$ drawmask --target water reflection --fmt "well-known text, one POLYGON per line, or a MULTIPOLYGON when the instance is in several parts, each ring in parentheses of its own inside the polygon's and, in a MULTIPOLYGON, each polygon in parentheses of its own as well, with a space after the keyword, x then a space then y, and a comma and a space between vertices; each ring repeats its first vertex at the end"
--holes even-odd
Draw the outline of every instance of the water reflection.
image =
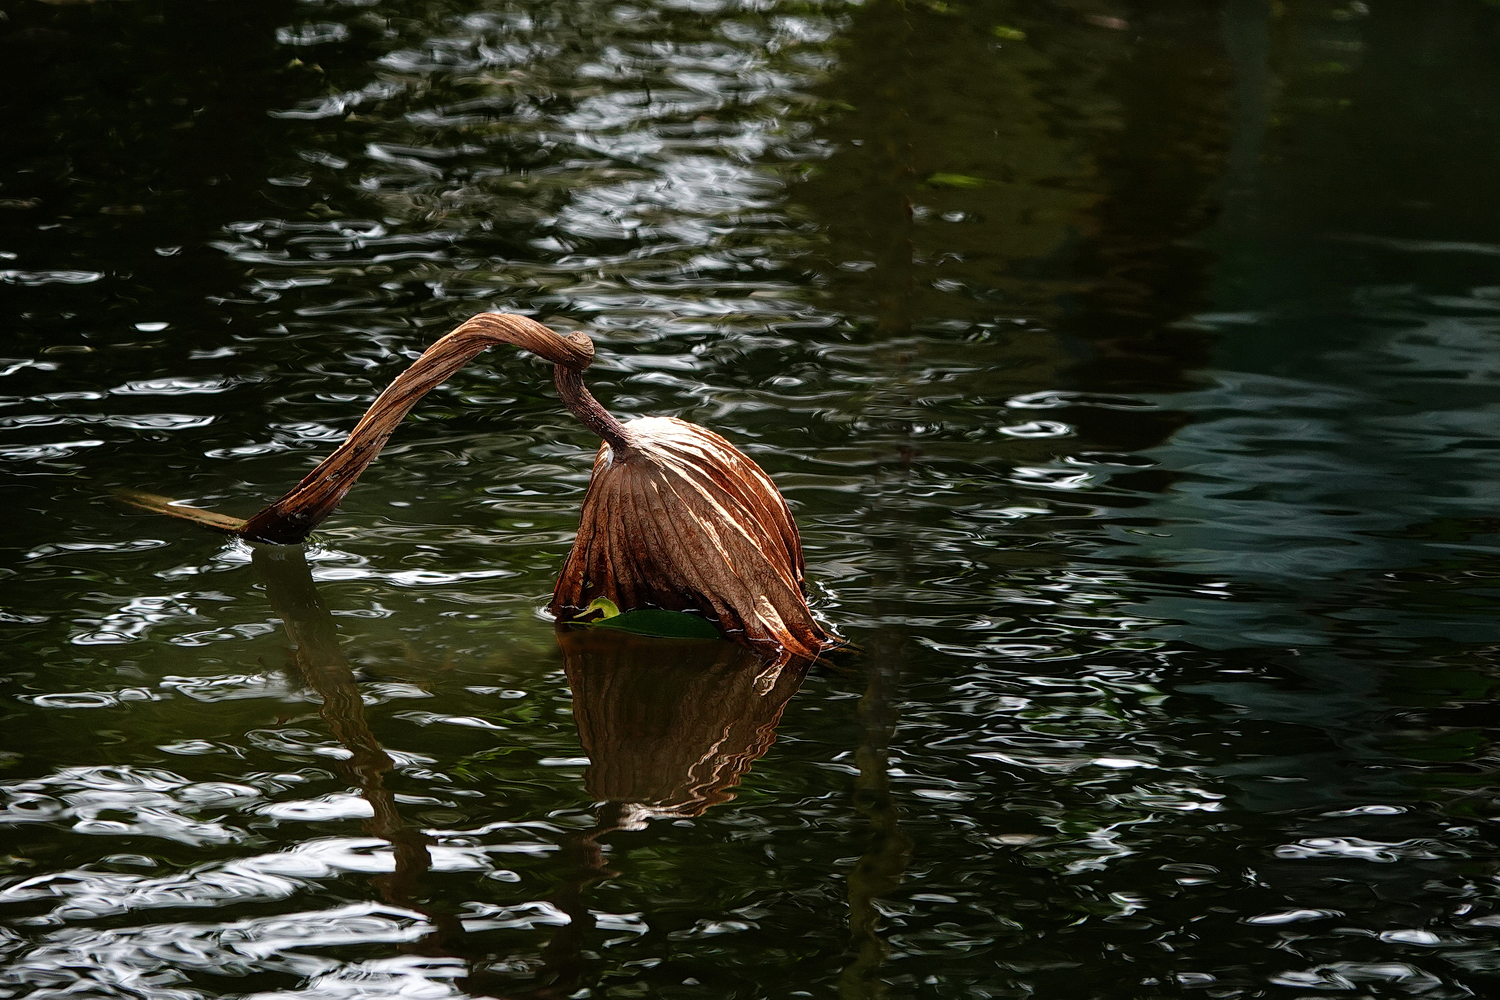
POLYGON ((319 715, 348 755, 337 765, 372 810, 365 831, 391 844, 391 870, 372 879, 386 904, 423 915, 432 930, 402 946, 403 951, 431 957, 452 956, 466 961, 469 972, 452 984, 477 996, 567 996, 577 989, 586 971, 585 951, 598 922, 585 896, 587 888, 617 873, 607 866, 601 837, 616 831, 640 831, 652 819, 693 817, 733 797, 732 789, 774 742, 776 724, 806 675, 807 661, 769 661, 743 647, 722 641, 673 640, 561 627, 557 630, 579 738, 590 763, 584 774, 584 789, 600 806, 593 826, 562 837, 555 867, 561 881, 546 903, 563 921, 532 966, 509 957, 496 969, 483 941, 470 936, 461 916, 423 903, 422 879, 433 867, 431 836, 404 821, 388 779, 396 766, 371 729, 359 680, 342 652, 337 625, 316 587, 302 546, 253 546, 251 562, 292 644, 291 661, 298 676, 320 699, 319 715), (518 970, 531 982, 517 987, 518 970))
POLYGON ((392 850, 392 871, 373 880, 387 903, 419 911, 433 923, 439 940, 463 930, 453 916, 436 913, 415 902, 421 877, 431 869, 430 838, 405 822, 386 779, 396 765, 373 733, 366 718, 363 693, 341 649, 337 626, 315 585, 302 546, 253 546, 252 564, 292 644, 291 659, 300 680, 319 696, 319 714, 337 741, 350 754, 337 765, 372 809, 365 831, 390 843, 392 850))
POLYGON ((664 640, 572 630, 559 633, 579 736, 591 764, 585 772, 585 786, 593 799, 616 805, 620 827, 637 827, 652 818, 697 816, 709 807, 729 800, 744 773, 774 743, 776 726, 787 703, 800 686, 807 669, 806 662, 771 663, 751 651, 719 641, 664 640))
POLYGON ((853 956, 839 977, 839 995, 847 1000, 875 1000, 888 994, 890 986, 882 970, 891 948, 881 933, 881 900, 896 891, 910 862, 914 842, 901 830, 899 810, 891 785, 890 742, 898 721, 900 666, 907 654, 902 637, 888 632, 880 637, 870 658, 867 684, 857 709, 863 737, 854 755, 858 772, 854 782, 854 806, 867 823, 865 849, 847 874, 850 933, 853 956))

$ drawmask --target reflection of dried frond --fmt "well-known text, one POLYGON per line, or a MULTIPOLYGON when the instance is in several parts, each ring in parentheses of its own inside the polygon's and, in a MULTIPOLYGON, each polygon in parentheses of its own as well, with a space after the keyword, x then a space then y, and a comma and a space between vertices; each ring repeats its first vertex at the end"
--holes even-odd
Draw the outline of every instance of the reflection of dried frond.
POLYGON ((422 909, 412 901, 419 879, 432 867, 427 835, 405 823, 385 777, 396 765, 374 734, 365 715, 365 705, 352 670, 340 648, 335 620, 317 590, 301 548, 259 546, 253 550, 252 563, 266 586, 267 595, 294 646, 292 659, 297 675, 322 699, 319 712, 335 738, 350 754, 339 766, 371 807, 372 815, 365 825, 368 832, 391 842, 394 870, 376 880, 390 903, 422 909))
POLYGON ((589 794, 596 800, 632 804, 620 821, 631 826, 651 816, 693 816, 732 797, 730 790, 774 741, 776 724, 806 672, 806 661, 770 665, 751 650, 716 641, 668 640, 571 630, 559 632, 580 740, 592 763, 584 775, 589 794))

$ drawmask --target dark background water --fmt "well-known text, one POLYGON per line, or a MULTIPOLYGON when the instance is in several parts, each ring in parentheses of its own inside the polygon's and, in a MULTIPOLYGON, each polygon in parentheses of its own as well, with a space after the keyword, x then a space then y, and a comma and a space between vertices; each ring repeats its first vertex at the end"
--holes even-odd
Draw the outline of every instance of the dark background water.
POLYGON ((1151 997, 1492 997, 1500 987, 1495 717, 1500 406, 1500 9, 1479 0, 997 0, 971 3, 631 2, 38 2, 0 1, 0 491, 0 997, 1151 997), (431 395, 303 557, 251 548, 113 505, 110 490, 135 486, 245 516, 297 480, 424 345, 484 308, 522 312, 596 338, 595 392, 620 415, 675 414, 712 426, 761 462, 797 509, 819 613, 865 649, 861 657, 772 680, 730 646, 561 643, 541 610, 570 540, 594 442, 561 411, 538 361, 495 350, 431 395))

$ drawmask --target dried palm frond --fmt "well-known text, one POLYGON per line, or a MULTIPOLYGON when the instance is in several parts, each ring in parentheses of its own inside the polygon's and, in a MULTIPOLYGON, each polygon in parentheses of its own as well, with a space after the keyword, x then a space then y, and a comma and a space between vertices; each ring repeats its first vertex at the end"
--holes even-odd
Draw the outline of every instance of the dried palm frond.
POLYGON ((597 598, 606 597, 622 609, 650 607, 701 612, 747 644, 779 647, 799 656, 814 657, 833 643, 809 613, 803 591, 803 560, 798 533, 787 506, 765 473, 723 438, 699 426, 671 418, 642 418, 625 423, 627 449, 605 443, 598 453, 583 506, 579 531, 557 584, 549 610, 563 620, 580 614, 597 598))
POLYGON ((260 542, 297 543, 335 509, 418 400, 490 345, 509 342, 554 362, 554 381, 567 408, 603 440, 584 502, 578 536, 554 591, 550 610, 564 621, 581 615, 595 598, 606 597, 624 611, 650 607, 703 613, 735 641, 785 657, 814 657, 837 643, 812 616, 804 595, 803 560, 797 529, 785 502, 763 470, 717 434, 675 418, 641 418, 621 424, 587 390, 580 375, 594 359, 592 341, 583 333, 560 335, 524 316, 479 313, 431 346, 379 396, 344 442, 288 493, 247 520, 185 507, 151 494, 124 492, 121 498, 137 506, 260 542))

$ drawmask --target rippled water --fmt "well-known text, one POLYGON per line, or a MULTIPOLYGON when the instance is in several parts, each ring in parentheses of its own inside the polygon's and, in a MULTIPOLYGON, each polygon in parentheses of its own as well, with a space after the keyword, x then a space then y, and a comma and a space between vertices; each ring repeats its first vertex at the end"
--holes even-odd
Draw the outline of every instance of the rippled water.
POLYGON ((1500 416, 1500 195, 1493 179, 1500 111, 1500 10, 1479 1, 1001 0, 972 4, 319 0, 244 4, 0 3, 0 302, 0 464, 7 517, 0 537, 0 997, 1091 997, 1472 997, 1500 990, 1494 726, 1500 416), (797 509, 818 612, 864 650, 840 663, 775 674, 733 646, 557 636, 541 609, 570 541, 595 442, 559 408, 541 362, 495 350, 430 396, 307 551, 249 547, 113 505, 110 490, 134 486, 244 516, 283 491, 343 436, 367 401, 435 337, 481 309, 519 311, 596 338, 595 392, 620 415, 676 414, 724 432, 768 470, 797 509))

